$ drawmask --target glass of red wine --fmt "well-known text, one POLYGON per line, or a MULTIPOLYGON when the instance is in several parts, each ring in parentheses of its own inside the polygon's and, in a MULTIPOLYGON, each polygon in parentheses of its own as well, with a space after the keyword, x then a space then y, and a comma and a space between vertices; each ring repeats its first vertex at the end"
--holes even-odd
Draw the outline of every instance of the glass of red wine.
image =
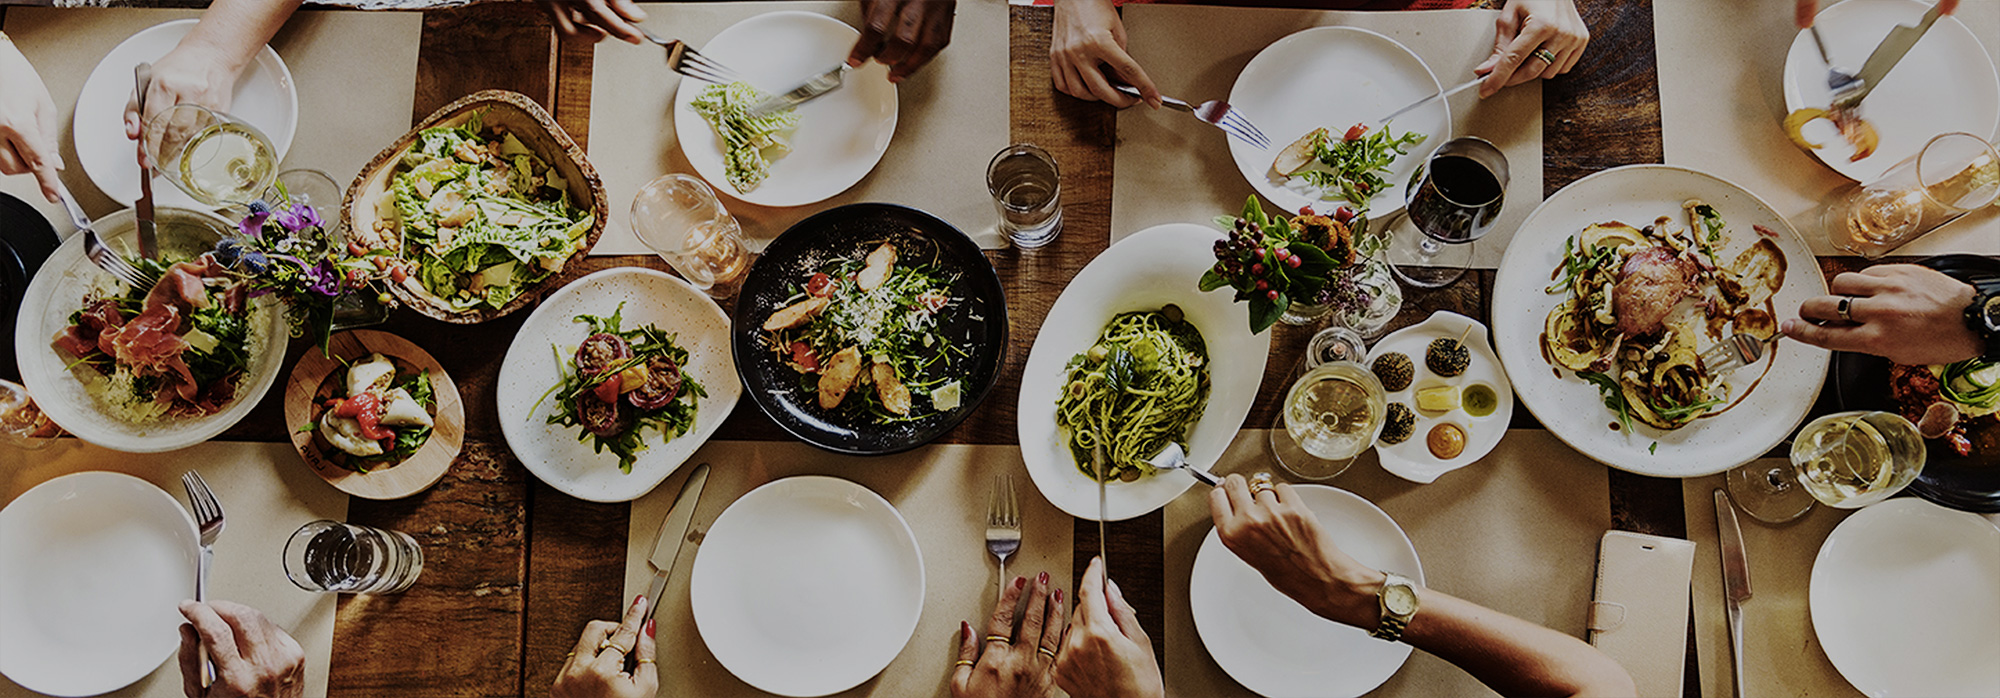
POLYGON ((1498 220, 1510 175, 1505 155, 1491 143, 1478 137, 1459 137, 1442 145, 1414 172, 1405 192, 1407 218, 1420 235, 1411 235, 1399 227, 1392 233, 1386 257, 1397 277, 1409 285, 1428 288, 1442 287, 1458 280, 1471 265, 1472 243, 1490 231, 1498 220))

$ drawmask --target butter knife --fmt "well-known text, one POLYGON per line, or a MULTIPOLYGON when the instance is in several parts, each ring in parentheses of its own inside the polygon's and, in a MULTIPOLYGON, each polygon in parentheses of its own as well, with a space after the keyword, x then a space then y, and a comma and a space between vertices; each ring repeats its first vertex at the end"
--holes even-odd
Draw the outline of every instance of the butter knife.
MULTIPOLYGON (((140 147, 140 195, 134 203, 134 208, 140 254, 144 259, 157 260, 159 256, 152 190, 153 171, 145 162, 142 143, 140 147)), ((135 66, 136 104, 140 114, 144 114, 147 93, 150 82, 150 63, 142 62, 135 66)))
POLYGON ((752 107, 747 114, 751 118, 761 118, 788 109, 794 108, 802 104, 830 93, 843 86, 845 75, 853 68, 843 63, 834 68, 810 78, 796 88, 766 99, 752 107))
POLYGON ((1377 125, 1385 124, 1395 118, 1437 100, 1446 98, 1481 84, 1487 78, 1484 76, 1477 76, 1470 80, 1420 99, 1389 114, 1375 121, 1377 125))
POLYGON ((661 604, 659 600, 664 591, 680 550, 683 546, 710 469, 708 463, 697 465, 683 485, 657 533, 648 563, 656 570, 647 595, 650 604, 649 615, 656 615, 661 604))
POLYGON ((1742 538, 1733 506, 1725 490, 1717 487, 1714 494, 1726 610, 1730 636, 1735 696, 1745 696, 1742 616, 1741 603, 1753 597, 1742 538))
POLYGON ((1850 109, 1856 107, 1886 76, 1942 15, 1942 4, 1933 4, 1916 26, 1899 25, 1892 29, 1870 55, 1859 72, 1855 76, 1860 82, 1858 87, 1840 91, 1836 98, 1837 106, 1850 109))

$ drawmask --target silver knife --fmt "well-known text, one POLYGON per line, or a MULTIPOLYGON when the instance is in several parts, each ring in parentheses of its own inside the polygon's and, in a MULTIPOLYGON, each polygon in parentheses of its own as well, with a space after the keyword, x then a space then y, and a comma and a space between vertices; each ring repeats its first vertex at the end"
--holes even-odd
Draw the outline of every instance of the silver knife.
MULTIPOLYGON (((142 143, 141 148, 140 196, 134 203, 134 208, 140 254, 144 259, 157 260, 159 256, 152 190, 153 170, 145 164, 142 143)), ((140 114, 144 113, 146 97, 150 81, 150 63, 142 62, 135 66, 136 104, 140 114)))
POLYGON ((1102 446, 1097 446, 1092 452, 1093 467, 1097 482, 1099 506, 1098 533, 1099 541, 1099 558, 1103 560, 1106 581, 1109 579, 1108 566, 1108 557, 1106 553, 1106 539, 1107 499, 1106 456, 1102 446))
POLYGON ((1839 95, 1837 101, 1847 108, 1853 108, 1874 89, 1942 15, 1942 4, 1933 4, 1916 26, 1899 25, 1892 29, 1871 54, 1855 77, 1861 82, 1860 86, 1850 92, 1846 91, 1839 95))
POLYGON ((691 523, 710 468, 708 464, 704 463, 697 466, 688 477, 670 510, 657 532, 649 562, 656 571, 646 597, 652 605, 648 615, 656 615, 660 605, 659 600, 664 591, 691 523))
POLYGON ((1745 696, 1742 616, 1741 603, 1753 597, 1742 538, 1733 507, 1725 489, 1717 488, 1714 493, 1726 609, 1731 645, 1735 696, 1745 696))
POLYGON ((1447 98, 1465 90, 1481 84, 1487 77, 1479 76, 1468 81, 1418 100, 1375 121, 1377 125, 1384 124, 1397 117, 1437 100, 1447 98))
POLYGON ((748 113, 749 118, 761 118, 788 109, 794 108, 804 103, 833 92, 844 84, 844 77, 853 68, 843 63, 834 68, 810 78, 796 88, 764 100, 751 108, 748 113))

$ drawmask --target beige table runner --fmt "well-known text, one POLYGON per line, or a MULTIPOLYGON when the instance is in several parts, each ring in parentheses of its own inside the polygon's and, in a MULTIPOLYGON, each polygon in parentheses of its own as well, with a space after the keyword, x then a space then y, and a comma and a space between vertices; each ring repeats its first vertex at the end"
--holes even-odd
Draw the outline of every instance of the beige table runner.
MULTIPOLYGON (((717 186, 726 207, 741 224, 752 250, 758 250, 795 222, 824 209, 855 202, 892 202, 923 209, 953 224, 988 250, 1007 245, 996 229, 997 217, 983 179, 989 158, 1008 144, 1008 9, 1003 0, 963 0, 958 3, 951 44, 929 64, 898 86, 899 113, 892 143, 874 170, 848 191, 813 205, 779 208, 750 205, 728 197, 726 185, 717 186)), ((601 41, 595 53, 589 156, 602 177, 611 210, 607 229, 590 254, 652 254, 632 234, 627 220, 633 198, 644 184, 667 172, 694 173, 678 146, 671 112, 680 77, 663 69, 659 46, 601 41)), ((855 26, 861 18, 854 2, 706 2, 642 4, 655 31, 699 47, 728 26, 763 12, 800 9, 825 14, 855 26)))
MULTIPOLYGON (((1415 544, 1428 586, 1582 638, 1593 589, 1597 542, 1610 525, 1606 468, 1569 448, 1544 430, 1512 430, 1489 456, 1430 485, 1413 484, 1382 471, 1371 452, 1328 484, 1362 495, 1393 517, 1415 544)), ((1185 494, 1166 508, 1167 654, 1163 659, 1169 696, 1253 696, 1222 671, 1201 643, 1186 601, 1196 553, 1212 528, 1206 497, 1185 494)), ((1489 696, 1492 691, 1447 662, 1418 651, 1374 696, 1489 696)), ((1270 471, 1283 476, 1268 454, 1265 430, 1244 430, 1216 465, 1217 474, 1270 471)))
MULTIPOLYGON (((291 18, 271 43, 291 71, 299 97, 298 131, 281 168, 320 168, 344 188, 373 156, 409 129, 422 18, 417 12, 300 11, 291 18)), ((42 76, 61 117, 61 155, 69 165, 62 175, 65 183, 93 218, 123 208, 97 190, 76 160, 71 127, 76 100, 88 76, 103 56, 133 33, 163 22, 200 16, 197 10, 11 7, 6 13, 4 29, 42 76)), ((60 206, 45 201, 31 176, 0 177, 0 189, 35 205, 53 220, 62 235, 72 230, 60 206)))
MULTIPOLYGON (((166 490, 186 506, 179 476, 195 464, 224 508, 230 523, 215 547, 211 598, 239 602, 258 608, 297 639, 307 654, 305 696, 326 696, 336 608, 336 595, 303 592, 284 577, 281 557, 287 539, 300 525, 316 519, 345 519, 348 498, 312 473, 289 444, 210 442, 175 452, 159 454, 128 454, 104 450, 73 439, 64 439, 39 451, 0 450, 0 507, 36 485, 64 474, 104 469, 138 476, 166 490)), ((171 659, 139 683, 106 695, 122 698, 179 698, 182 694, 178 665, 171 659)), ((0 698, 37 695, 0 677, 0 698)))
MULTIPOLYGON (((1787 140, 1781 124, 1786 114, 1782 84, 1784 61, 1797 30, 1791 3, 1735 0, 1675 0, 1654 3, 1662 136, 1666 163, 1709 172, 1739 184, 1766 200, 1802 234, 1817 255, 1835 254, 1818 215, 1824 199, 1848 181, 1787 140)), ((1991 207, 1959 220, 1897 251, 1899 255, 1921 256, 1951 252, 2000 254, 2000 207, 1991 207)), ((1978 36, 2000 68, 2000 0, 1967 0, 1955 15, 1978 36)))
MULTIPOLYGON (((992 611, 997 571, 983 544, 987 501, 995 474, 1012 474, 1024 531, 1024 546, 1008 562, 1009 577, 1049 572, 1053 583, 1066 587, 1071 575, 1072 519, 1043 499, 1027 475, 1018 448, 1006 446, 934 445, 896 456, 861 458, 832 455, 801 443, 711 442, 698 451, 688 463, 710 463, 712 468, 688 535, 697 543, 720 513, 743 494, 771 480, 810 473, 850 479, 880 494, 899 510, 914 532, 923 555, 927 595, 918 628, 897 658, 878 676, 840 696, 948 696, 947 680, 956 656, 959 621, 968 620, 978 630, 992 611)), ((736 679, 716 661, 698 634, 691 611, 688 582, 699 549, 698 543, 681 549, 658 619, 663 696, 743 696, 764 694, 736 679)), ((691 465, 633 504, 629 527, 625 600, 645 592, 654 575, 647 561, 658 530, 686 478, 691 465)))
MULTIPOLYGON (((1497 12, 1473 10, 1357 12, 1150 5, 1133 5, 1123 8, 1131 53, 1166 94, 1193 101, 1226 98, 1243 67, 1262 49, 1286 35, 1314 26, 1341 25, 1373 30, 1401 42, 1417 54, 1448 87, 1490 55, 1497 12)), ((1207 224, 1217 215, 1236 213, 1254 191, 1238 172, 1223 133, 1180 112, 1142 108, 1125 109, 1118 117, 1119 143, 1114 156, 1112 241, 1154 225, 1183 222, 1207 224)), ((1451 99, 1454 135, 1482 136, 1500 147, 1509 161, 1511 178, 1501 219, 1492 232, 1474 246, 1474 267, 1496 268, 1514 231, 1542 199, 1542 130, 1541 83, 1535 82, 1508 89, 1485 101, 1468 91, 1451 99)), ((1409 155, 1420 158, 1442 143, 1425 142, 1409 155)), ((1289 141, 1281 134, 1269 134, 1280 148, 1289 141)))

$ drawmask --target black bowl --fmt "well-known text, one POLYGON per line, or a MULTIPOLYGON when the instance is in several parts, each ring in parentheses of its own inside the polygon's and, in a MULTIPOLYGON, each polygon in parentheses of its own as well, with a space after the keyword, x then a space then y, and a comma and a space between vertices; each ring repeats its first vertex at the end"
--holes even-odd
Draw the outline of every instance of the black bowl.
POLYGON ((997 379, 1006 351, 1009 325, 1001 282, 985 254, 963 233, 939 218, 914 208, 884 203, 857 203, 826 210, 797 223, 775 239, 753 265, 737 298, 732 341, 734 360, 747 397, 782 428, 807 443, 832 452, 851 455, 886 455, 906 451, 934 440, 959 424, 982 402, 997 379), (802 389, 800 376, 779 359, 761 326, 764 319, 781 308, 788 297, 828 260, 865 254, 881 242, 896 242, 901 263, 922 261, 957 276, 949 291, 959 301, 941 312, 938 338, 967 350, 971 356, 959 359, 949 371, 961 381, 963 399, 956 410, 934 413, 913 421, 881 424, 849 403, 833 410, 821 409, 814 394, 802 389))
POLYGON ((33 206, 15 197, 0 192, 0 329, 0 362, 0 379, 20 380, 14 337, 18 322, 18 312, 28 285, 42 264, 58 247, 60 240, 47 218, 33 206))
MULTIPOLYGON (((1927 442, 1928 463, 1908 489, 1910 493, 1943 506, 1976 513, 2000 513, 2000 434, 1973 434, 1977 448, 1971 457, 1960 457, 1942 439, 1927 442)), ((1871 355, 1846 352, 1834 352, 1832 366, 1836 403, 1840 410, 1878 410, 1895 412, 1899 409, 1889 393, 1889 372, 1892 364, 1887 359, 1871 355)), ((1973 278, 2000 278, 2000 260, 1968 255, 1945 255, 1918 262, 1970 283, 1973 278)))

